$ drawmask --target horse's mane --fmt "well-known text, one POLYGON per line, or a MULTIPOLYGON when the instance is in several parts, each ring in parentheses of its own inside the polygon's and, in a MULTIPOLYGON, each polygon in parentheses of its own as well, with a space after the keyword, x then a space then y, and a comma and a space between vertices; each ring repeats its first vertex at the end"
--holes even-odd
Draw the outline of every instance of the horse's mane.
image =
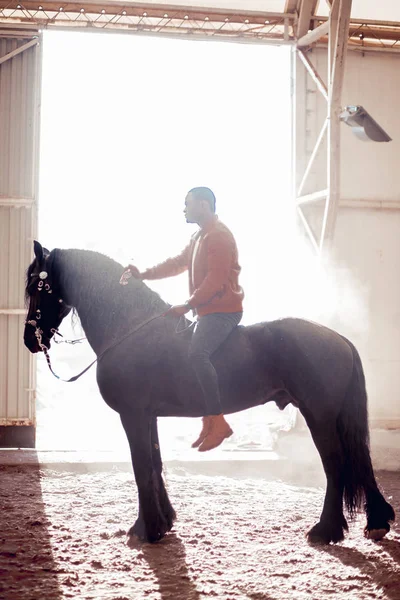
POLYGON ((47 260, 52 272, 51 277, 57 277, 60 289, 67 293, 67 302, 73 297, 72 306, 80 306, 83 301, 87 303, 96 304, 97 311, 104 317, 104 321, 109 323, 120 317, 129 318, 133 313, 140 311, 141 316, 145 318, 162 311, 168 307, 167 303, 162 300, 160 296, 140 280, 131 278, 127 286, 120 286, 119 280, 123 271, 123 266, 112 258, 95 251, 78 249, 55 249, 50 254, 47 260))

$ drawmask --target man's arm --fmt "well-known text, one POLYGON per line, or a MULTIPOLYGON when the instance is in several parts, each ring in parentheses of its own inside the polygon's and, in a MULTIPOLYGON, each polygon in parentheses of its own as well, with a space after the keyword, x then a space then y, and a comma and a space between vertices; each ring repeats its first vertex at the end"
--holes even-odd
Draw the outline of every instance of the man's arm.
POLYGON ((232 255, 233 247, 230 235, 224 232, 219 232, 210 234, 208 242, 208 272, 206 277, 189 299, 188 302, 193 309, 210 301, 222 288, 228 281, 232 262, 232 255))
MULTIPOLYGON (((188 269, 190 245, 189 243, 180 254, 174 257, 172 257, 161 263, 151 268, 147 269, 139 275, 141 279, 152 280, 162 279, 174 276, 184 272, 188 269)), ((135 273, 133 273, 134 277, 135 273)))

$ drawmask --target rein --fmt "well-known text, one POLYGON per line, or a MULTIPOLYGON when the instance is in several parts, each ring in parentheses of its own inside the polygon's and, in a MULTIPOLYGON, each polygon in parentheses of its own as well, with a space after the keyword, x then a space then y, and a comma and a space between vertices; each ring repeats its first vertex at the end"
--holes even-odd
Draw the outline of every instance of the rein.
MULTIPOLYGON (((41 349, 45 355, 48 366, 52 374, 59 380, 67 383, 76 381, 78 379, 85 373, 109 351, 127 338, 140 330, 151 322, 165 316, 165 311, 164 313, 152 317, 139 325, 109 346, 98 355, 95 360, 77 375, 74 376, 67 380, 61 378, 53 371, 48 349, 42 342, 42 336, 43 332, 37 325, 36 321, 27 321, 26 323, 35 327, 35 336, 41 349)), ((75 343, 82 340, 75 340, 69 343, 75 343)))
MULTIPOLYGON (((38 344, 45 356, 49 369, 54 376, 59 380, 67 383, 76 381, 78 379, 85 373, 110 350, 151 322, 165 316, 165 312, 150 318, 123 336, 100 353, 93 362, 78 374, 67 380, 63 379, 55 373, 52 367, 48 349, 42 342, 42 337, 43 331, 37 326, 37 322, 33 320, 29 321, 26 321, 26 323, 35 327, 35 336, 38 342, 38 344)), ((65 340, 64 343, 74 344, 79 343, 87 338, 80 338, 76 340, 65 340)), ((180 334, 190 329, 195 323, 194 321, 190 326, 178 331, 176 327, 176 333, 180 334)), ((55 328, 52 333, 62 336, 55 328)), ((59 344, 63 342, 55 342, 59 344)))
MULTIPOLYGON (((74 345, 81 342, 86 340, 88 338, 84 337, 72 340, 64 340, 57 341, 55 336, 53 340, 57 345, 61 344, 66 343, 64 344, 74 345)), ((65 337, 56 329, 51 329, 51 332, 55 335, 53 336, 57 335, 61 337, 65 337)))

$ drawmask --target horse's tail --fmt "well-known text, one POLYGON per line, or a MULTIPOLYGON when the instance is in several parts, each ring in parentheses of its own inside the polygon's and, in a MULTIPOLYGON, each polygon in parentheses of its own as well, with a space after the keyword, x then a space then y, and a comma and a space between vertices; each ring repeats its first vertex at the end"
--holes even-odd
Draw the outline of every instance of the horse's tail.
POLYGON ((351 349, 353 356, 353 370, 351 378, 338 419, 338 430, 344 452, 344 499, 346 507, 352 517, 361 506, 365 496, 365 486, 374 478, 369 447, 369 438, 367 396, 364 372, 358 351, 352 343, 342 336, 351 349))

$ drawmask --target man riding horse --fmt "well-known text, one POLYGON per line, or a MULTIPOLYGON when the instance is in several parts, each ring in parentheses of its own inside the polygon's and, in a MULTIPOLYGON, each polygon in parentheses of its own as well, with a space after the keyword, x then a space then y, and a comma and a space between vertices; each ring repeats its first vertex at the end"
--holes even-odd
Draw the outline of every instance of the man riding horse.
POLYGON ((213 354, 221 345, 241 320, 243 311, 242 303, 244 294, 238 280, 241 269, 238 263, 238 251, 233 234, 218 218, 214 211, 216 203, 214 194, 208 187, 195 187, 186 195, 184 212, 187 223, 196 223, 200 228, 192 237, 189 243, 180 254, 142 272, 132 264, 127 267, 134 277, 144 280, 152 280, 161 279, 177 275, 188 270, 190 297, 184 304, 172 306, 166 314, 181 316, 192 310, 197 316, 197 322, 189 349, 189 356, 202 390, 204 398, 204 413, 202 430, 199 437, 191 446, 202 452, 210 450, 218 446, 233 433, 222 412, 218 379, 217 373, 210 359, 213 354))

